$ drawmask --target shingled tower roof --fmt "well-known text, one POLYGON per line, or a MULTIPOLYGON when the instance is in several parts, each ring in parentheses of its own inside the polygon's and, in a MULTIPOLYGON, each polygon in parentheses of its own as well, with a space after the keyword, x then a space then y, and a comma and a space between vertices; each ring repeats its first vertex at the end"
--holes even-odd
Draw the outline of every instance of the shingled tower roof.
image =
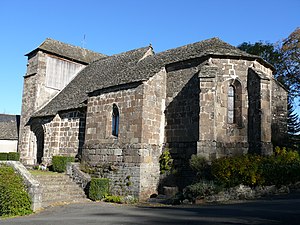
POLYGON ((84 48, 79 47, 68 44, 55 40, 48 38, 43 42, 43 43, 34 50, 26 54, 25 56, 29 56, 33 54, 39 50, 56 55, 62 57, 66 58, 70 60, 80 62, 86 64, 88 64, 99 59, 107 57, 106 55, 88 50, 84 48))

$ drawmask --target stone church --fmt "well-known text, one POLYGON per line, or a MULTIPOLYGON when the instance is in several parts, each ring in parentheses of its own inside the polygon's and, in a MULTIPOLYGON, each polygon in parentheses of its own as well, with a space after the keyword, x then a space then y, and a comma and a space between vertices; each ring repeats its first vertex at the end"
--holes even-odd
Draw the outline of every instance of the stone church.
POLYGON ((30 165, 37 164, 43 161, 50 161, 53 155, 72 155, 96 168, 106 165, 105 175, 116 186, 122 186, 122 182, 129 180, 123 187, 130 188, 132 194, 144 198, 156 192, 160 177, 159 157, 164 149, 169 148, 176 167, 184 171, 192 154, 199 154, 211 160, 218 157, 249 153, 268 154, 272 152, 272 139, 284 138, 286 118, 287 91, 273 78, 274 67, 260 57, 246 53, 216 38, 210 39, 157 53, 149 46, 110 56, 94 52, 47 38, 40 46, 27 54, 28 62, 24 82, 19 147, 22 163, 30 165))

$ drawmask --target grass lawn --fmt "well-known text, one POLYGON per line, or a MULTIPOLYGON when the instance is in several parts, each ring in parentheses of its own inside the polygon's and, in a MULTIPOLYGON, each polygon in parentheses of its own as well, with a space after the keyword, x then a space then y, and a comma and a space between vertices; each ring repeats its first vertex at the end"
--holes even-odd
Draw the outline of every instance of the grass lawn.
POLYGON ((29 172, 33 175, 58 175, 62 174, 62 175, 65 173, 59 173, 51 171, 37 170, 29 170, 29 172))

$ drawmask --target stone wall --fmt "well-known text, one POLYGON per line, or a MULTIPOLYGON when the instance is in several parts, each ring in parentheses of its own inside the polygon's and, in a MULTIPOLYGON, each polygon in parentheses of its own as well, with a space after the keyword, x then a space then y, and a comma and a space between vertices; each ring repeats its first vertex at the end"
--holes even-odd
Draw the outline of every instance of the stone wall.
MULTIPOLYGON (((238 59, 218 58, 209 58, 203 61, 196 59, 171 65, 167 67, 167 97, 165 114, 166 118, 165 137, 165 146, 169 148, 176 168, 179 176, 187 178, 193 174, 188 168, 189 160, 192 154, 199 154, 209 159, 219 158, 217 157, 243 154, 247 153, 249 148, 249 143, 255 139, 255 135, 259 135, 259 149, 270 149, 269 131, 270 121, 268 116, 270 113, 270 108, 267 104, 270 100, 270 85, 267 81, 272 77, 272 71, 257 62, 238 59), (259 116, 259 119, 263 124, 259 126, 264 130, 259 134, 260 127, 252 127, 258 120, 251 117, 254 115, 260 115, 249 111, 249 107, 255 107, 256 103, 263 105, 264 115, 259 116), (228 104, 228 92, 231 85, 234 89, 234 113, 232 121, 229 120, 228 104), (249 74, 249 66, 263 74, 257 80, 258 89, 256 87, 254 78, 258 75, 249 74), (257 102, 253 104, 248 101, 255 98, 257 102), (254 121, 248 124, 248 116, 254 121), (249 134, 253 136, 249 138, 249 134)), ((178 184, 182 183, 182 179, 178 184)))
POLYGON ((139 195, 141 199, 149 198, 152 193, 157 193, 157 190, 159 179, 160 170, 159 165, 159 158, 161 154, 164 140, 165 130, 165 116, 166 88, 166 72, 164 68, 160 69, 162 70, 143 84, 144 88, 144 92, 143 109, 142 113, 143 117, 142 124, 142 129, 143 133, 142 138, 142 142, 148 145, 149 147, 143 150, 144 159, 140 165, 140 191, 139 195))
POLYGON ((287 139, 287 111, 288 93, 285 89, 278 81, 274 80, 272 80, 272 142, 275 146, 279 146, 284 145, 287 139))
POLYGON ((200 88, 200 125, 199 132, 198 153, 210 159, 223 156, 239 154, 243 154, 248 152, 249 144, 254 137, 248 137, 252 135, 258 135, 260 127, 255 127, 251 128, 256 122, 250 114, 254 115, 249 108, 256 105, 251 103, 251 99, 259 99, 259 104, 263 104, 264 113, 260 118, 263 124, 261 125, 263 130, 260 139, 260 147, 266 150, 258 150, 267 152, 271 149, 270 140, 270 122, 269 117, 271 110, 268 104, 270 101, 270 91, 271 87, 268 81, 272 78, 272 73, 271 69, 265 67, 257 62, 237 59, 222 59, 210 58, 207 63, 200 68, 199 76, 200 88), (234 86, 235 94, 234 123, 228 122, 228 90, 229 86, 234 86), (254 75, 249 72, 249 67, 253 67, 262 74, 257 81, 255 86, 254 75), (251 93, 259 95, 255 97, 250 97, 251 93), (248 119, 253 120, 250 125, 248 119), (256 88, 257 84, 259 88, 256 88))
POLYGON ((189 160, 192 154, 197 154, 197 146, 196 144, 199 139, 199 97, 200 89, 198 75, 198 70, 197 66, 200 64, 200 60, 194 60, 187 63, 180 63, 168 66, 167 71, 166 107, 165 114, 166 119, 165 128, 165 148, 169 149, 176 171, 176 176, 171 175, 162 177, 160 183, 160 190, 162 190, 164 185, 169 186, 177 186, 182 187, 194 177, 194 173, 189 168, 189 160))
POLYGON ((165 143, 176 142, 196 142, 199 138, 199 94, 200 90, 198 78, 197 73, 197 68, 193 67, 169 71, 167 77, 167 98, 165 116, 166 116, 165 139, 165 143))
POLYGON ((44 150, 43 157, 44 161, 50 162, 53 155, 60 155, 69 156, 80 157, 82 152, 82 147, 84 142, 85 120, 85 115, 84 111, 80 110, 76 110, 63 113, 56 115, 50 122, 44 123, 44 134, 45 132, 44 141, 44 150))
MULTIPOLYGON (((19 147, 21 155, 21 160, 26 164, 34 164, 38 162, 36 154, 38 143, 36 143, 37 139, 40 139, 40 137, 36 137, 36 133, 31 130, 30 123, 30 119, 33 114, 40 109, 54 97, 54 96, 64 87, 60 85, 60 89, 55 88, 46 83, 52 83, 49 80, 49 71, 52 71, 52 74, 56 74, 53 71, 57 70, 60 71, 60 67, 67 66, 68 64, 73 65, 74 63, 68 60, 47 54, 47 53, 40 51, 33 51, 28 57, 27 71, 24 77, 24 81, 22 103, 22 109, 20 125, 20 130, 19 147), (51 60, 52 64, 46 62, 50 60, 48 58, 55 59, 56 65, 51 60), (60 64, 57 62, 61 62, 60 64)), ((82 68, 84 65, 79 64, 75 63, 78 69, 82 68)), ((66 74, 65 76, 73 77, 75 74, 66 74)), ((52 80, 57 78, 51 77, 52 80)), ((64 83, 65 86, 68 83, 64 83)), ((57 80, 54 82, 58 82, 57 80)))
POLYGON ((158 159, 161 152, 161 137, 163 133, 164 116, 163 115, 165 100, 165 71, 163 70, 149 80, 142 83, 135 83, 121 86, 115 90, 104 90, 91 93, 88 102, 87 113, 85 142, 83 154, 83 161, 93 167, 96 171, 96 175, 100 177, 106 177, 110 179, 112 183, 112 193, 125 195, 129 194, 137 196, 141 199, 146 198, 150 195, 156 192, 159 175, 159 168, 158 159), (112 135, 112 113, 114 104, 118 107, 119 113, 119 129, 118 136, 112 135))
POLYGON ((271 113, 272 115, 271 101, 272 95, 271 97, 272 83, 269 81, 273 78, 261 71, 263 70, 254 67, 250 68, 249 67, 248 86, 249 109, 248 118, 248 124, 249 122, 248 130, 249 152, 252 153, 267 155, 271 154, 273 151, 273 147, 271 141, 271 113))

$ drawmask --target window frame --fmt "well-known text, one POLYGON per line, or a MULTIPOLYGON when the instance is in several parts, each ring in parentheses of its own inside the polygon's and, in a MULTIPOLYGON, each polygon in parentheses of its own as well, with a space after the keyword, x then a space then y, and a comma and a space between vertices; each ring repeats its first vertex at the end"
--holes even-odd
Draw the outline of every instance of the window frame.
POLYGON ((118 106, 115 104, 113 104, 112 111, 112 134, 114 137, 118 137, 119 135, 119 128, 120 116, 118 106))
POLYGON ((227 107, 227 122, 230 124, 235 124, 236 120, 236 92, 235 88, 232 84, 228 86, 227 99, 228 102, 227 107))

